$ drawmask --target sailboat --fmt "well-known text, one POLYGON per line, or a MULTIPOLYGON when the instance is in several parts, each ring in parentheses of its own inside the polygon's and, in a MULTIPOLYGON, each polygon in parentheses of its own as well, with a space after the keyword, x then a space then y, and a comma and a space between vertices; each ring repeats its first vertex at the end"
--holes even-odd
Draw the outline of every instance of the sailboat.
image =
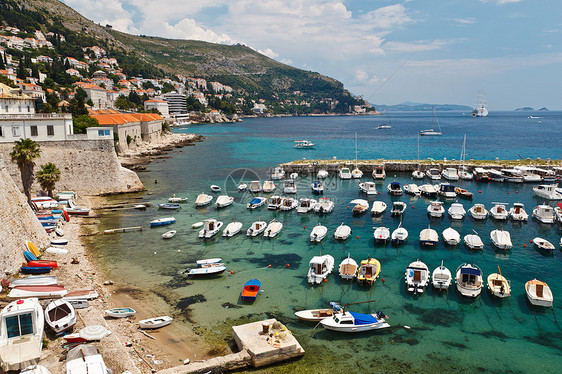
POLYGON ((432 108, 432 128, 427 130, 421 130, 420 133, 421 136, 441 136, 442 134, 440 126, 436 116, 435 115, 435 111, 433 107, 432 108), (434 122, 437 122, 438 128, 440 130, 436 131, 434 128, 434 122))
POLYGON ((390 119, 388 115, 388 112, 386 112, 388 120, 388 124, 382 124, 376 127, 376 129, 389 129, 393 127, 390 124, 390 119))
POLYGON ((355 148, 356 153, 355 162, 355 169, 351 172, 353 178, 355 179, 359 179, 363 176, 363 172, 357 167, 357 133, 355 133, 355 148))
POLYGON ((424 173, 420 170, 419 151, 419 133, 418 136, 418 147, 417 156, 418 164, 416 170, 415 169, 412 173, 412 177, 415 179, 423 179, 424 177, 424 173))
POLYGON ((472 179, 472 174, 465 171, 464 164, 465 159, 466 155, 466 134, 464 135, 463 146, 461 152, 461 170, 459 178, 459 186, 455 188, 455 193, 461 197, 470 199, 473 197, 473 193, 467 190, 462 188, 462 179, 472 179), (467 176, 470 175, 470 178, 467 176))

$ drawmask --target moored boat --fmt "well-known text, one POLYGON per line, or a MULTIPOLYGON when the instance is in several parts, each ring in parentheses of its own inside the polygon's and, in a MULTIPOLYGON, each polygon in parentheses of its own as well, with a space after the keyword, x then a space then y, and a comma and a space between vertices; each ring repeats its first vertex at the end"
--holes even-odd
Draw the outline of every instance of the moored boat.
POLYGON ((323 194, 324 188, 324 187, 321 181, 313 181, 311 184, 311 189, 314 194, 323 194))
POLYGON ((280 205, 278 209, 282 211, 288 211, 294 209, 298 206, 298 201, 295 199, 291 197, 286 197, 284 198, 283 198, 280 205))
POLYGON ((390 237, 390 229, 381 225, 380 227, 375 227, 374 234, 373 234, 375 242, 376 243, 382 244, 386 244, 390 237))
POLYGON ((323 319, 331 317, 335 314, 341 311, 341 307, 335 302, 330 302, 331 308, 304 310, 298 311, 294 313, 297 318, 304 321, 314 322, 318 322, 323 319))
POLYGON ((366 182, 361 182, 357 185, 359 185, 359 190, 368 195, 375 195, 378 193, 376 188, 376 184, 374 182, 368 181, 364 181, 366 182))
POLYGON ((339 277, 345 280, 352 280, 357 276, 358 270, 358 265, 356 261, 350 257, 350 254, 348 254, 348 257, 341 262, 339 266, 339 277))
POLYGON ((274 190, 275 192, 276 187, 275 183, 271 180, 264 181, 262 189, 264 193, 272 193, 274 190))
POLYGON ((369 207, 369 203, 367 200, 361 199, 355 199, 350 202, 350 204, 355 204, 355 205, 352 209, 352 213, 355 215, 359 215, 366 212, 367 211, 369 207))
POLYGON ((264 197, 259 197, 259 196, 251 199, 250 202, 247 203, 247 208, 250 209, 255 209, 262 206, 267 203, 267 199, 264 197))
POLYGON ((245 283, 241 292, 241 300, 246 301, 255 301, 257 297, 259 294, 261 287, 261 283, 257 278, 256 280, 255 278, 250 280, 245 283))
POLYGON ((392 232, 391 237, 391 243, 395 245, 398 245, 403 244, 407 241, 408 237, 408 231, 404 228, 401 226, 403 222, 400 222, 399 227, 392 232))
POLYGON ((478 296, 480 294, 483 287, 483 277, 482 272, 478 266, 466 263, 459 266, 456 271, 455 283, 458 291, 464 296, 473 298, 478 296))
POLYGON ((374 201, 371 210, 371 215, 374 216, 382 214, 386 210, 387 206, 387 204, 382 201, 374 201))
POLYGON ((378 180, 383 180, 386 178, 386 174, 384 166, 379 166, 375 167, 372 173, 372 175, 373 179, 378 180))
POLYGON ((314 207, 314 211, 321 214, 328 213, 332 212, 334 208, 335 204, 333 201, 328 198, 323 197, 319 197, 317 204, 314 207))
POLYGON ((554 223, 556 217, 554 211, 552 207, 548 205, 539 205, 533 209, 533 217, 539 221, 543 223, 548 224, 554 223))
POLYGON ((526 282, 525 287, 527 297, 530 303, 535 306, 549 307, 553 307, 553 296, 552 292, 550 288, 546 283, 535 278, 535 279, 526 282))
POLYGON ((175 236, 175 234, 178 232, 175 230, 171 230, 162 234, 162 238, 165 239, 170 239, 175 236))
POLYGON ((283 181, 283 193, 288 194, 296 194, 297 192, 297 187, 294 180, 290 179, 288 179, 283 181))
POLYGON ((424 184, 419 187, 420 191, 421 191, 421 195, 431 198, 437 197, 437 193, 438 193, 437 189, 431 184, 424 184))
POLYGON ((525 210, 524 205, 521 203, 514 203, 512 207, 509 211, 509 218, 510 216, 513 221, 519 221, 526 222, 528 219, 528 215, 525 210))
POLYGON ((283 227, 283 223, 273 219, 268 225, 264 233, 264 238, 273 238, 281 231, 283 227))
POLYGON ((557 184, 554 184, 550 185, 540 185, 532 188, 536 196, 549 200, 562 200, 562 189, 558 188, 557 184))
POLYGON ((213 192, 220 192, 222 190, 220 186, 216 185, 211 185, 210 188, 213 192))
POLYGON ((240 222, 234 221, 229 223, 223 231, 222 237, 232 237, 237 234, 241 231, 243 224, 240 222))
POLYGON ((498 273, 494 273, 490 274, 487 278, 487 287, 493 296, 501 298, 509 297, 511 294, 511 289, 510 282, 502 275, 498 265, 498 273))
POLYGON ((173 210, 177 210, 181 209, 181 206, 179 204, 175 203, 159 203, 161 204, 157 204, 160 209, 173 210))
POLYGON ((208 219, 204 221, 204 225, 202 230, 199 231, 199 238, 203 238, 208 239, 212 237, 217 234, 223 225, 223 221, 217 221, 216 219, 212 218, 213 219, 208 219))
POLYGON ((222 208, 229 206, 234 202, 235 198, 230 196, 225 195, 221 195, 217 197, 215 204, 215 206, 217 209, 222 208))
POLYGON ((550 253, 554 253, 553 252, 555 248, 553 244, 547 240, 539 237, 535 237, 532 242, 540 249, 550 253))
POLYGON ((440 290, 447 290, 452 282, 452 275, 449 269, 444 266, 443 259, 439 267, 435 268, 431 276, 432 280, 432 284, 433 288, 440 290))
POLYGON ((357 275, 357 279, 358 283, 363 285, 372 286, 379 276, 381 269, 381 264, 377 259, 373 258, 369 258, 361 261, 360 267, 357 275))
POLYGON ((253 180, 255 181, 251 181, 248 188, 251 193, 257 193, 262 191, 262 186, 260 181, 258 180, 253 180))
POLYGON ((352 177, 352 175, 350 169, 347 167, 343 167, 339 170, 338 174, 339 178, 345 180, 351 179, 352 177))
POLYGON ((406 287, 408 292, 412 292, 416 294, 423 293, 426 287, 430 280, 430 273, 427 265, 418 259, 414 262, 410 263, 405 272, 405 279, 406 287))
POLYGON ((407 204, 403 202, 399 201, 395 201, 394 203, 393 201, 393 206, 391 210, 391 215, 398 216, 399 216, 403 215, 407 207, 407 204))
POLYGON ((391 182, 388 186, 387 184, 387 189, 388 193, 395 196, 401 196, 403 191, 401 185, 399 182, 391 182))
POLYGON ((454 245, 458 245, 460 243, 461 239, 459 232, 451 227, 449 227, 442 232, 443 239, 446 244, 454 246, 454 245))
POLYGON ((201 207, 210 204, 213 198, 213 196, 203 193, 202 193, 198 195, 196 199, 195 204, 196 207, 201 207))
POLYGON ((506 208, 507 203, 505 203, 493 202, 494 206, 490 209, 490 214, 493 219, 498 220, 507 220, 509 212, 506 208))
POLYGON ((247 231, 246 235, 248 236, 255 237, 262 233, 266 228, 267 226, 267 222, 263 221, 255 221, 247 231))
POLYGON ((383 312, 379 311, 374 314, 366 314, 344 311, 345 312, 336 314, 332 317, 323 319, 320 322, 324 328, 335 331, 344 332, 350 332, 354 333, 379 329, 390 327, 389 323, 386 323, 384 318, 386 317, 383 312))
POLYGON ((413 183, 409 183, 411 184, 405 184, 404 187, 404 192, 408 194, 416 196, 420 196, 421 195, 421 191, 418 185, 413 183))
POLYGON ((428 207, 427 208, 427 212, 429 216, 435 218, 440 218, 444 216, 445 210, 443 206, 443 203, 439 201, 432 201, 428 207))
POLYGON ((309 270, 307 276, 308 283, 315 284, 320 284, 323 280, 327 278, 332 271, 334 266, 334 258, 330 255, 325 255, 321 256, 314 256, 309 262, 309 270))
POLYGON ((484 245, 482 241, 477 232, 473 230, 473 234, 469 234, 464 236, 464 242, 467 247, 473 250, 482 250, 484 246, 484 245))
POLYGON ((303 198, 301 198, 296 209, 297 214, 298 213, 307 213, 313 210, 317 202, 315 199, 303 198))
POLYGON ((187 269, 183 272, 186 276, 194 278, 197 277, 205 277, 222 274, 228 268, 222 263, 213 263, 211 264, 204 264, 199 267, 195 268, 187 269))
POLYGON ((275 210, 279 209, 283 201, 283 198, 279 196, 275 195, 275 196, 270 197, 268 201, 268 210, 275 210))
POLYGON ((172 224, 176 222, 176 219, 173 217, 164 217, 166 218, 161 218, 150 221, 150 226, 153 227, 162 226, 172 224))
POLYGON ((490 237, 493 245, 500 249, 507 250, 511 249, 513 246, 511 239, 510 233, 508 231, 500 230, 494 230, 490 232, 490 237))
POLYGON ((334 238, 337 240, 346 240, 351 234, 351 228, 343 223, 335 230, 334 234, 334 238))
POLYGON ((477 220, 484 220, 488 217, 488 212, 483 204, 478 203, 473 206, 469 209, 469 212, 472 217, 473 218, 477 220))
POLYGON ((428 227, 427 229, 423 229, 420 233, 419 240, 421 246, 436 246, 439 240, 439 236, 438 233, 429 226, 428 227))
POLYGON ((449 207, 448 212, 449 215, 452 220, 462 220, 466 213, 466 211, 461 203, 454 203, 449 207))
POLYGON ((179 197, 173 196, 174 197, 170 197, 168 200, 169 203, 184 203, 188 201, 188 198, 186 197, 179 197))
POLYGON ((327 228, 319 223, 319 224, 314 227, 310 234, 310 241, 313 242, 321 242, 324 237, 326 236, 327 232, 327 228))

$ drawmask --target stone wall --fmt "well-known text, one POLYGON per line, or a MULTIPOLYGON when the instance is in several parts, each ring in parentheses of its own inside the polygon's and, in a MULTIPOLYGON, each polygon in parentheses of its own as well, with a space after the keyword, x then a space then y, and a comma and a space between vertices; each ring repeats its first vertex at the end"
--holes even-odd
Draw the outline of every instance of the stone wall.
MULTIPOLYGON (((40 142, 41 156, 35 160, 35 172, 39 171, 41 166, 49 162, 54 163, 61 172, 61 179, 56 185, 56 191, 70 190, 85 195, 96 195, 131 192, 145 189, 136 173, 121 166, 114 149, 113 140, 75 140, 73 141, 47 142, 40 142)), ((4 163, 13 179, 21 191, 22 187, 20 173, 16 163, 12 162, 10 155, 13 148, 13 143, 0 144, 0 158, 4 158, 4 163)), ((40 188, 36 181, 33 186, 33 191, 38 191, 40 188)))
POLYGON ((1 272, 0 277, 17 272, 21 265, 25 261, 23 253, 26 248, 24 243, 28 240, 31 241, 40 248, 45 248, 49 242, 48 236, 28 204, 24 195, 19 190, 3 162, 0 159, 0 220, 2 223, 0 226, 0 270, 1 272))

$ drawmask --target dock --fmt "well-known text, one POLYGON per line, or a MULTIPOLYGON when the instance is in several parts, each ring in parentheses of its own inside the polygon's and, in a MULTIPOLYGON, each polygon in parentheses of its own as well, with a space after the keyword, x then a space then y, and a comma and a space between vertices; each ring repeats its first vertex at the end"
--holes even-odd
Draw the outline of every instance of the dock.
POLYGON ((133 226, 135 227, 130 227, 120 228, 110 229, 104 230, 103 234, 108 234, 121 233, 137 231, 141 231, 143 230, 142 226, 133 226))

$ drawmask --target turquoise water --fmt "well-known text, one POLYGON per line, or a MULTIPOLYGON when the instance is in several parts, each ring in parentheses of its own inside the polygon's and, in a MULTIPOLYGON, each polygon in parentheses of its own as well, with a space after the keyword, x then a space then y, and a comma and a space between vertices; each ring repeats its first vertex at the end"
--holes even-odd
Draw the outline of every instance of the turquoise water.
MULTIPOLYGON (((388 372, 435 371, 558 372, 562 361, 562 327, 557 319, 561 310, 562 285, 557 282, 562 256, 557 248, 553 256, 539 252, 528 241, 538 235, 557 244, 562 234, 560 225, 544 225, 532 220, 525 224, 499 223, 491 220, 476 222, 467 217, 462 222, 427 218, 426 208, 430 201, 426 198, 392 197, 386 193, 386 185, 392 181, 410 182, 409 174, 391 175, 377 186, 389 208, 382 217, 352 216, 347 204, 354 198, 367 198, 359 192, 356 181, 341 181, 333 176, 326 180, 328 187, 325 196, 336 200, 335 212, 326 215, 271 212, 264 207, 251 212, 245 208, 250 194, 234 192, 239 181, 266 180, 268 169, 280 163, 302 158, 325 158, 352 159, 355 155, 354 133, 358 132, 358 158, 416 159, 417 155, 417 130, 430 127, 431 113, 407 113, 391 115, 392 130, 374 130, 386 118, 374 117, 313 117, 249 119, 239 124, 193 126, 176 131, 207 135, 205 142, 173 152, 170 158, 150 163, 147 172, 139 174, 148 190, 143 197, 155 203, 163 202, 174 193, 191 199, 179 212, 160 211, 153 207, 144 212, 132 211, 112 212, 103 218, 100 229, 141 225, 147 228, 149 220, 172 215, 178 220, 175 225, 135 233, 96 237, 96 252, 108 265, 115 279, 153 291, 166 297, 176 311, 197 325, 210 326, 251 314, 257 319, 272 315, 286 323, 309 353, 300 361, 286 368, 270 369, 282 372, 306 366, 309 372, 324 372, 328 369, 377 370, 388 372), (404 269, 419 257, 432 270, 443 261, 452 272, 465 261, 477 264, 486 276, 501 267, 502 274, 511 281, 512 295, 509 300, 497 301, 484 289, 476 300, 463 299, 453 286, 444 294, 429 289, 421 296, 407 295, 404 285, 404 269), (345 335, 325 331, 293 318, 294 310, 324 307, 332 300, 343 304, 376 299, 374 304, 357 305, 349 309, 360 312, 385 311, 393 328, 381 332, 345 335), (334 272, 323 285, 309 286, 306 280, 309 259, 316 255, 329 254, 335 258, 336 266, 349 254, 358 261, 374 255, 382 264, 381 277, 372 288, 359 287, 356 283, 341 282, 334 272), (241 234, 228 240, 220 237, 205 241, 198 239, 193 223, 212 216, 226 223, 233 218, 244 223, 243 232, 257 219, 268 221, 275 218, 284 222, 284 230, 274 240, 250 239, 241 234), (422 249, 418 243, 418 233, 429 225, 440 233, 450 225, 464 236, 476 229, 485 243, 484 251, 470 251, 462 245, 450 248, 440 243, 436 249, 422 249), (389 216, 391 201, 405 201, 408 205, 402 224, 409 232, 409 242, 402 247, 380 246, 373 244, 373 227, 383 224, 393 230, 400 221, 389 216), (222 257, 230 272, 212 279, 185 280, 178 274, 199 258, 222 257), (524 283, 536 277, 547 282, 555 295, 554 309, 531 308, 526 301, 524 283), (236 203, 220 211, 212 206, 197 210, 192 203, 202 190, 210 194, 209 184, 218 184, 236 198, 236 203), (254 304, 240 303, 239 296, 242 286, 250 278, 261 279, 263 291, 254 304), (490 242, 489 231, 502 227, 510 232, 514 248, 506 252, 493 249, 490 242), (328 227, 329 235, 319 244, 309 243, 310 230, 319 222, 328 227), (352 227, 352 236, 345 242, 335 242, 330 236, 343 221, 352 227), (297 139, 310 139, 318 145, 312 150, 295 150, 292 142, 297 139), (164 242, 160 235, 171 228, 179 231, 173 239, 164 242), (317 361, 319 354, 332 360, 317 361)), ((561 158, 562 113, 547 112, 542 119, 529 119, 522 113, 506 112, 475 119, 459 113, 438 113, 444 136, 420 140, 420 157, 459 159, 463 135, 467 134, 467 159, 561 158)), ((475 193, 473 201, 462 201, 466 210, 475 203, 484 203, 489 210, 493 202, 524 203, 528 214, 541 200, 533 196, 532 185, 462 183, 464 187, 475 193)), ((301 176, 298 180, 299 197, 310 196, 311 176, 301 176)), ((454 201, 445 201, 445 209, 454 201)))

